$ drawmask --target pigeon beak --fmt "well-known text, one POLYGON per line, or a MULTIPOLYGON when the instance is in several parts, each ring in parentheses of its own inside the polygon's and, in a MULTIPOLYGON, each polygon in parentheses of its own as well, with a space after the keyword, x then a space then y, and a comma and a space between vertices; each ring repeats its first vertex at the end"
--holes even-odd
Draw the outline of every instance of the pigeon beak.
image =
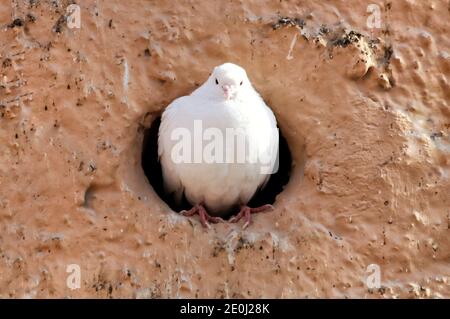
POLYGON ((232 94, 232 91, 231 86, 227 85, 223 85, 222 87, 224 94, 224 95, 227 100, 231 98, 232 94))

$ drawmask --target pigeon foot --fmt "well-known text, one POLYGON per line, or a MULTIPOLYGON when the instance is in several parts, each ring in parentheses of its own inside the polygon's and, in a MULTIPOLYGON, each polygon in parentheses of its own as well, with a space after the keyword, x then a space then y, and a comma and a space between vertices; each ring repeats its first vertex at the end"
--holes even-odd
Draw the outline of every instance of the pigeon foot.
POLYGON ((228 222, 235 223, 239 222, 243 217, 245 221, 243 228, 244 229, 245 229, 250 225, 252 218, 251 219, 251 214, 253 214, 263 212, 269 210, 273 210, 274 208, 272 205, 268 204, 262 206, 254 208, 251 208, 246 205, 242 205, 240 210, 238 214, 232 217, 228 222))
POLYGON ((210 224, 208 223, 214 223, 225 222, 222 218, 209 215, 205 208, 203 204, 198 204, 194 206, 189 210, 184 210, 179 213, 183 215, 184 216, 190 217, 195 215, 199 215, 201 224, 206 228, 210 228, 210 224))

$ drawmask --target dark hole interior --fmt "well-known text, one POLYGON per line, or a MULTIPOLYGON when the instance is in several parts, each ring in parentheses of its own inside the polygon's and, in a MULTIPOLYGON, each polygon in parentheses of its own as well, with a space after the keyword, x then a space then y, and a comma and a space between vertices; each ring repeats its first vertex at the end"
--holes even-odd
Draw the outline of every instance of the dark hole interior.
MULTIPOLYGON (((177 205, 174 200, 165 194, 163 187, 162 170, 158 158, 157 141, 158 143, 158 134, 160 123, 160 117, 153 121, 151 127, 144 132, 142 159, 142 167, 149 182, 161 199, 165 201, 171 209, 177 212, 185 209, 189 209, 193 206, 184 198, 181 205, 177 205)), ((280 129, 279 162, 279 170, 274 174, 272 174, 264 189, 258 191, 248 204, 251 208, 274 203, 277 195, 282 192, 289 179, 291 170, 292 160, 291 154, 285 138, 280 129)), ((231 212, 228 218, 238 212, 231 212)))

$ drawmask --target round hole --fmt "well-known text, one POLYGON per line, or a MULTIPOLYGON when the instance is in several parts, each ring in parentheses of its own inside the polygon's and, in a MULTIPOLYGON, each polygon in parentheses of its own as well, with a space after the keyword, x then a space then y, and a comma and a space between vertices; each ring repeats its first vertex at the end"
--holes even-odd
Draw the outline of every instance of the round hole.
MULTIPOLYGON (((158 134, 161 118, 157 117, 152 123, 150 127, 144 131, 142 158, 142 168, 150 184, 158 195, 175 213, 185 209, 189 209, 193 206, 184 198, 181 204, 177 204, 171 197, 165 194, 163 186, 162 169, 158 157, 158 134)), ((265 187, 257 192, 248 204, 251 207, 257 207, 266 204, 273 204, 278 194, 282 192, 290 177, 292 161, 292 157, 286 140, 280 129, 279 162, 279 168, 277 172, 271 176, 265 187)), ((230 212, 229 216, 224 216, 225 219, 230 217, 237 212, 230 212)))

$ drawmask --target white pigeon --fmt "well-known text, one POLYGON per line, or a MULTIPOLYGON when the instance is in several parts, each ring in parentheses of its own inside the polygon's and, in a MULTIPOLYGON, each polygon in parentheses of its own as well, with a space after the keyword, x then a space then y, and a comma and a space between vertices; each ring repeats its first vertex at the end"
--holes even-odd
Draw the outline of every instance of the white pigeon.
POLYGON ((158 153, 163 172, 164 189, 179 202, 184 196, 193 206, 192 210, 182 212, 185 216, 199 215, 202 224, 209 227, 208 222, 216 223, 224 220, 220 218, 236 207, 240 207, 239 213, 229 220, 235 222, 245 218, 244 228, 248 226, 251 220, 251 214, 263 211, 273 206, 267 205, 252 209, 246 205, 257 191, 264 186, 277 167, 278 157, 279 138, 275 116, 251 84, 244 69, 232 63, 226 63, 215 67, 207 81, 191 94, 175 99, 165 110, 162 115, 158 141, 158 153), (244 156, 238 159, 243 151, 242 144, 245 139, 244 156), (181 136, 185 137, 184 144, 180 144, 182 140, 181 136), (227 134, 229 131, 236 135, 227 134), (184 145, 187 150, 179 146, 184 145), (205 154, 213 156, 208 158, 205 154))

